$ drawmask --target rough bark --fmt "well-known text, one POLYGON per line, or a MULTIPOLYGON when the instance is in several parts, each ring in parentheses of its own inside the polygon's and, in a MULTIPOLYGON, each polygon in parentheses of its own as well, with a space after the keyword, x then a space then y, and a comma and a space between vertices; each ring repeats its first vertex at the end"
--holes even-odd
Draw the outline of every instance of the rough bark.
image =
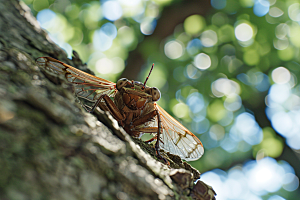
POLYGON ((42 56, 50 56, 82 69, 86 69, 79 59, 75 58, 71 61, 66 58, 66 54, 57 46, 47 39, 47 34, 39 28, 36 21, 24 6, 20 6, 18 0, 0 0, 0 172, 0 199, 161 199, 214 199, 213 189, 199 180, 195 185, 194 181, 200 178, 200 173, 182 160, 177 156, 164 154, 170 162, 170 166, 164 164, 155 157, 154 149, 149 145, 139 140, 132 138, 121 128, 117 124, 108 113, 104 113, 99 110, 93 115, 84 111, 72 93, 72 87, 65 81, 56 77, 52 77, 42 73, 35 63, 36 58, 42 56))

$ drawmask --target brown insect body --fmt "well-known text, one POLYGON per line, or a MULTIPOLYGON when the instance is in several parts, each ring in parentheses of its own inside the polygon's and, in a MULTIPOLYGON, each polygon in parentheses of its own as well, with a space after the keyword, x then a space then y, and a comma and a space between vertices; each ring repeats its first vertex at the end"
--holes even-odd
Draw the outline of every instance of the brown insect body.
POLYGON ((135 137, 140 137, 144 133, 156 133, 158 128, 147 128, 144 124, 148 122, 153 121, 156 114, 155 107, 153 102, 157 101, 160 97, 160 93, 158 89, 145 86, 140 82, 134 81, 130 81, 124 78, 118 81, 116 87, 118 89, 114 98, 114 103, 117 108, 113 107, 110 109, 108 105, 110 102, 99 102, 99 106, 102 110, 109 111, 119 123, 119 125, 123 127, 127 133, 135 137))
MULTIPOLYGON (((119 79, 116 83, 91 75, 50 57, 41 57, 37 59, 37 64, 46 71, 58 75, 64 75, 68 82, 72 83, 75 87, 75 93, 80 98, 92 102, 92 107, 84 105, 85 109, 91 109, 90 112, 93 112, 95 108, 99 106, 103 111, 109 111, 112 115, 124 129, 127 133, 135 137, 139 137, 144 133, 150 133, 155 134, 156 143, 155 145, 156 151, 159 156, 159 147, 165 150, 178 155, 182 158, 188 161, 199 159, 204 154, 204 149, 200 140, 191 132, 178 122, 156 103, 160 98, 160 92, 157 88, 145 86, 149 76, 144 83, 136 81, 130 81, 125 78, 119 79)), ((151 73, 153 65, 150 72, 151 73)))

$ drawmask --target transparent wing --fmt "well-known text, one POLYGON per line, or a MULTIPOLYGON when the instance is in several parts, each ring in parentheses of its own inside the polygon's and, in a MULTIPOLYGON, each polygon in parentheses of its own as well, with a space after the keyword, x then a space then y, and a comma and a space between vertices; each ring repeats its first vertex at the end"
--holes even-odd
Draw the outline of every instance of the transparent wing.
MULTIPOLYGON (((155 108, 159 111, 162 124, 162 132, 161 137, 160 148, 162 148, 170 153, 178 155, 183 159, 187 161, 191 161, 199 159, 203 155, 204 151, 203 145, 199 139, 192 133, 186 128, 177 121, 165 111, 165 110, 155 103, 154 102, 155 108)), ((157 122, 157 117, 156 120, 157 122)))
POLYGON ((102 94, 106 94, 111 97, 114 97, 116 92, 116 84, 113 82, 91 75, 73 67, 53 58, 49 57, 39 57, 36 61, 39 66, 46 71, 58 75, 64 75, 68 82, 72 83, 75 87, 75 92, 78 97, 85 99, 94 103, 102 94))

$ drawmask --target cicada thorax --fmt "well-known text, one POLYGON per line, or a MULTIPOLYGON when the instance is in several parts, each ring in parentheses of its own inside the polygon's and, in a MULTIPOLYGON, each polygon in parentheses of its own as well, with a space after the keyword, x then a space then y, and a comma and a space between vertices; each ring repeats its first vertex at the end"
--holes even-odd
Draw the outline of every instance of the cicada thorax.
POLYGON ((122 95, 123 101, 124 103, 129 109, 134 110, 142 110, 145 106, 147 103, 152 101, 152 95, 146 93, 147 90, 144 88, 143 90, 143 85, 140 85, 139 82, 134 82, 133 86, 131 87, 123 87, 120 92, 122 95))
POLYGON ((133 110, 143 109, 145 106, 148 100, 148 99, 140 97, 140 96, 128 93, 123 93, 122 97, 124 102, 128 108, 129 108, 133 110))

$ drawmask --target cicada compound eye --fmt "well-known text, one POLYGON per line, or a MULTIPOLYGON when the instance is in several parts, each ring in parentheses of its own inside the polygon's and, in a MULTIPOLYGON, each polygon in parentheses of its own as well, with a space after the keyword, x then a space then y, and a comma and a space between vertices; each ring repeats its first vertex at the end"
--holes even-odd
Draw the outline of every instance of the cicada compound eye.
POLYGON ((161 95, 161 94, 158 88, 154 87, 152 89, 152 93, 151 91, 152 95, 152 100, 154 101, 158 101, 160 99, 161 95))
POLYGON ((128 81, 128 79, 126 78, 122 78, 118 80, 116 84, 117 89, 119 90, 123 87, 127 85, 128 81))

